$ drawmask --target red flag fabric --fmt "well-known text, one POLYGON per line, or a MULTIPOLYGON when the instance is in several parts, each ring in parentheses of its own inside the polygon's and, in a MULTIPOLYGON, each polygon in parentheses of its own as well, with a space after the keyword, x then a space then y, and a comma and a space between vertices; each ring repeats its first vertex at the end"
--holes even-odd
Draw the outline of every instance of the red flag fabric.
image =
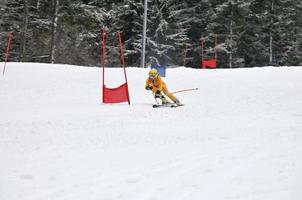
POLYGON ((103 89, 103 103, 113 103, 130 102, 129 97, 128 89, 128 85, 129 84, 125 83, 124 84, 116 88, 107 88, 104 84, 103 89))
POLYGON ((215 59, 212 59, 208 60, 202 60, 202 68, 205 68, 203 69, 208 68, 216 68, 217 62, 217 60, 215 59))

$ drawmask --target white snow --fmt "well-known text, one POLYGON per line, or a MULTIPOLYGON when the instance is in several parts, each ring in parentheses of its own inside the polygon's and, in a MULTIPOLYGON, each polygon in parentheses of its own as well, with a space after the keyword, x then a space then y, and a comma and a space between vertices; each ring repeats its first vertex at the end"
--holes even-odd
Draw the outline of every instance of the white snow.
MULTIPOLYGON (((131 104, 105 105, 101 103, 101 69, 75 66, 22 63, 8 63, 5 76, 0 77, 0 200, 206 200, 302 200, 302 67, 297 67, 208 70, 182 68, 168 69, 165 80, 171 91, 199 87, 196 91, 175 94, 186 106, 177 108, 152 109, 151 105, 155 102, 150 92, 143 90, 148 69, 127 68, 127 72, 130 90, 131 104)), ((111 69, 106 69, 107 87, 114 87, 123 83, 122 69, 111 69)))

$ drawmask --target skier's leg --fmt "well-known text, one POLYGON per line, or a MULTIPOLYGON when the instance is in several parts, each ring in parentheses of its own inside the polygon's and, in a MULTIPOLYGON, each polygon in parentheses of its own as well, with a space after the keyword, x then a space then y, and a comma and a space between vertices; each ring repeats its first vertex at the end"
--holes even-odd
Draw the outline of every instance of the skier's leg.
POLYGON ((167 96, 175 103, 178 105, 182 105, 182 104, 173 94, 169 92, 167 87, 166 84, 163 84, 163 93, 167 96))
POLYGON ((168 101, 164 95, 160 92, 156 91, 154 94, 155 98, 160 98, 162 102, 162 104, 164 104, 168 103, 168 101))
POLYGON ((164 104, 168 103, 168 101, 163 94, 162 96, 161 94, 160 98, 162 102, 162 104, 164 104))

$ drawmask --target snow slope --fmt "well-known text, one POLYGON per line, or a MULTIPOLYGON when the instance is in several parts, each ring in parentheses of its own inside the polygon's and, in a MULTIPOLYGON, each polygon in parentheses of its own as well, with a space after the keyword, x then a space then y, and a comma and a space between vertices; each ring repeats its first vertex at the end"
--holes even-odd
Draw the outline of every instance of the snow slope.
MULTIPOLYGON (((0 78, 0 200, 204 200, 302 200, 302 68, 292 67, 276 68, 270 67, 262 68, 223 70, 203 70, 182 68, 168 69, 166 81, 171 91, 199 87, 198 91, 180 93, 176 95, 186 106, 177 108, 154 109, 150 106, 155 102, 151 94, 143 88, 148 69, 128 68, 127 70, 132 104, 105 105, 100 103, 101 95, 101 69, 62 65, 8 63, 5 76, 0 78)), ((115 87, 123 82, 122 69, 106 69, 107 86, 115 87)))

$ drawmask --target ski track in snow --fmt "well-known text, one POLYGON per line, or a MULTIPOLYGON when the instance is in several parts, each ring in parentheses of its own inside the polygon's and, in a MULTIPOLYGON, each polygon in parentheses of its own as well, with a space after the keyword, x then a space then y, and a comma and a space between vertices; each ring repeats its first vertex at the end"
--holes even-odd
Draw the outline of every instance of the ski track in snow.
MULTIPOLYGON (((198 200, 202 199, 221 200, 301 200, 302 196, 302 103, 302 68, 275 68, 271 67, 246 69, 204 70, 182 68, 168 69, 166 81, 171 91, 182 89, 199 87, 199 91, 175 94, 186 106, 173 109, 169 108, 154 109, 150 106, 155 102, 152 95, 143 88, 148 69, 128 68, 127 71, 132 104, 105 105, 100 103, 101 95, 101 69, 63 65, 55 65, 24 63, 8 63, 5 76, 0 78, 0 200, 137 200, 198 200)), ((106 69, 106 84, 116 86, 122 83, 123 76, 120 69, 106 69)))

